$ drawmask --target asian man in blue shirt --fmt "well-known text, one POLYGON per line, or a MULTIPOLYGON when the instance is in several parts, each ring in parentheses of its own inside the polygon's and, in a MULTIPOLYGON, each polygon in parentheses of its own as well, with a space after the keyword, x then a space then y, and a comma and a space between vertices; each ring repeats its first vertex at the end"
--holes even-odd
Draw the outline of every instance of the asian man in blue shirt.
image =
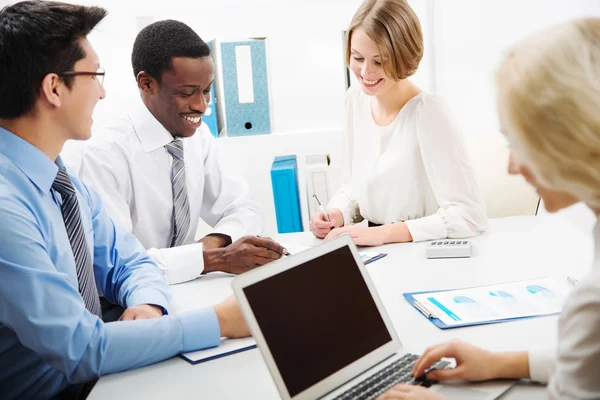
POLYGON ((26 1, 1 9, 0 14, 0 380, 0 398, 51 398, 57 396, 79 397, 85 395, 100 375, 139 367, 169 358, 179 353, 219 345, 221 336, 242 337, 250 334, 236 302, 232 297, 215 306, 175 316, 168 315, 169 290, 159 270, 136 239, 112 221, 105 212, 100 198, 66 169, 59 156, 66 139, 85 140, 91 136, 92 112, 97 102, 106 95, 102 85, 104 74, 97 55, 85 36, 107 15, 105 9, 41 1, 26 1), (103 323, 98 293, 112 303, 120 304, 126 309, 120 322, 103 323))

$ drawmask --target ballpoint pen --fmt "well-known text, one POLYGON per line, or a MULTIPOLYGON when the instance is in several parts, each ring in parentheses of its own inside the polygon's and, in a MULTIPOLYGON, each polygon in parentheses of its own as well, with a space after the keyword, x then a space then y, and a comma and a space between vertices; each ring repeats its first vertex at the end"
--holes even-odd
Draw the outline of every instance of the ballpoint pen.
POLYGON ((319 200, 316 194, 313 194, 313 198, 315 201, 318 207, 320 212, 322 213, 324 217, 327 222, 331 222, 328 216, 326 211, 319 200))

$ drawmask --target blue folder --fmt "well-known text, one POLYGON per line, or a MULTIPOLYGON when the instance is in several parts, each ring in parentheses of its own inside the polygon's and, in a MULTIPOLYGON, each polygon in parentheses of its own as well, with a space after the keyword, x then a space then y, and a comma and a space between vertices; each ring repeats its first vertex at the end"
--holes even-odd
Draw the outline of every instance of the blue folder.
POLYGON ((271 176, 278 233, 302 232, 303 228, 301 218, 298 182, 297 179, 297 165, 296 156, 291 155, 289 156, 279 156, 274 159, 271 170, 271 176))
POLYGON ((558 315, 561 313, 526 316, 522 317, 501 319, 487 321, 477 322, 471 322, 460 324, 452 325, 448 325, 443 322, 440 319, 432 317, 431 318, 426 315, 420 310, 415 306, 415 300, 414 296, 417 295, 427 293, 436 293, 456 290, 458 289, 445 289, 447 290, 427 291, 415 292, 407 293, 403 293, 403 296, 411 306, 412 306, 422 315, 426 318, 432 323, 436 326, 441 329, 450 329, 471 326, 483 325, 499 323, 525 319, 537 318, 558 315))
POLYGON ((223 78, 224 99, 224 106, 227 136, 242 136, 262 134, 271 134, 270 104, 269 97, 266 57, 266 47, 265 40, 249 39, 245 41, 231 42, 223 42, 220 47, 223 78), (239 99, 238 76, 237 68, 248 67, 237 65, 236 51, 237 46, 248 46, 251 51, 251 63, 252 85, 254 96, 254 101, 249 103, 240 103, 239 99))
POLYGON ((366 260, 363 260, 364 265, 367 265, 371 263, 387 256, 387 253, 380 253, 366 260))

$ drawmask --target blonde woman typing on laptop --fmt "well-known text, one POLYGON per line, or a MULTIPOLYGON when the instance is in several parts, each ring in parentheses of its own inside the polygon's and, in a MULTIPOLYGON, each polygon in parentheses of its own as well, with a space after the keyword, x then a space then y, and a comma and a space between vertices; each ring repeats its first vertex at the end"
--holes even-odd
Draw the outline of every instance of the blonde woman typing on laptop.
MULTIPOLYGON (((596 214, 600 213, 600 115, 597 108, 600 103, 600 18, 575 21, 540 32, 519 43, 507 53, 498 73, 498 108, 502 128, 511 146, 510 173, 523 175, 532 186, 536 187, 549 211, 556 211, 579 201, 585 202, 596 214)), ((594 233, 596 244, 595 262, 592 270, 573 291, 566 301, 558 323, 558 348, 542 353, 532 352, 492 353, 459 341, 442 344, 429 348, 417 362, 413 373, 419 377, 434 360, 444 357, 456 358, 457 369, 431 372, 427 377, 439 380, 467 380, 478 381, 499 378, 528 378, 548 385, 549 397, 553 399, 600 399, 600 380, 597 375, 600 364, 600 225, 596 224, 594 233)), ((384 399, 439 399, 439 395, 423 389, 397 386, 379 398, 384 399)))
POLYGON ((436 95, 422 91, 406 78, 415 73, 423 55, 423 39, 419 20, 405 0, 366 0, 356 12, 347 31, 346 62, 359 83, 348 90, 346 97, 346 128, 344 164, 342 186, 328 205, 327 216, 317 212, 311 218, 311 231, 319 238, 331 239, 343 234, 350 234, 358 245, 376 246, 384 243, 418 241, 450 237, 455 238, 473 236, 485 230, 487 223, 482 197, 474 178, 462 136, 452 122, 444 101, 436 95), (364 219, 369 220, 369 227, 353 226, 364 219))

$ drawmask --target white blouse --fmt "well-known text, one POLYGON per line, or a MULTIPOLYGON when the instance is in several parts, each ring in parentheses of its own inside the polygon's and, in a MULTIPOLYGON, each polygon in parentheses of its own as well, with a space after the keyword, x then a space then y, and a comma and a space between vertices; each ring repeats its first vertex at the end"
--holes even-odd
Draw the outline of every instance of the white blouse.
POLYGON ((529 352, 529 367, 531 379, 543 383, 548 382, 548 393, 550 399, 600 399, 600 381, 598 371, 600 367, 600 224, 597 223, 594 233, 595 243, 595 258, 592 270, 580 282, 567 299, 558 321, 558 345, 556 350, 548 351, 539 350, 529 352))
POLYGON ((383 127, 377 126, 371 114, 370 103, 371 97, 363 93, 359 87, 351 87, 346 94, 346 129, 344 167, 341 187, 330 202, 327 208, 339 208, 343 213, 345 224, 360 222, 364 219, 377 224, 387 224, 402 221, 406 223, 414 241, 473 236, 486 230, 487 222, 482 195, 475 180, 463 138, 450 119, 447 107, 443 100, 432 94, 422 92, 407 102, 390 125, 383 127))

